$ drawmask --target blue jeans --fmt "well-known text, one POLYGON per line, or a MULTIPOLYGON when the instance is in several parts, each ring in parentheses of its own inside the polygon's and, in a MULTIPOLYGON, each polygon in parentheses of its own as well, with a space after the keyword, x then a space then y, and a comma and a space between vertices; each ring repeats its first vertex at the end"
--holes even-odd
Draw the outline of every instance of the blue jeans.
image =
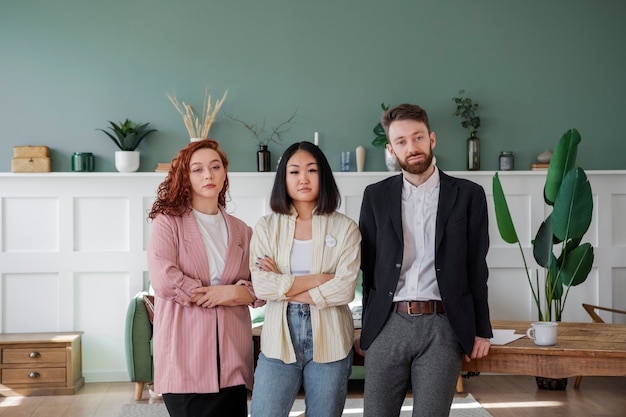
POLYGON ((252 417, 284 417, 288 416, 300 388, 304 385, 306 417, 338 417, 342 415, 347 393, 347 385, 351 370, 352 352, 344 359, 329 363, 317 363, 313 361, 313 344, 309 304, 289 304, 287 311, 287 319, 292 342, 296 355, 296 362, 289 364, 277 359, 267 358, 262 352, 259 356, 255 376, 255 380, 250 410, 252 417))

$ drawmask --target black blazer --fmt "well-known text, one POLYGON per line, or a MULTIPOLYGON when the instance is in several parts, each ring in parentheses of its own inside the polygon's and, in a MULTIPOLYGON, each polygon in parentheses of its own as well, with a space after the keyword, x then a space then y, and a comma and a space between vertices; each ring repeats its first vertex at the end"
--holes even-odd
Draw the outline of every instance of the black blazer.
MULTIPOLYGON (((447 316, 465 353, 471 355, 475 336, 491 338, 492 333, 489 315, 487 282, 488 272, 486 260, 489 244, 487 208, 485 193, 482 187, 470 181, 449 176, 440 170, 440 190, 435 233, 435 265, 437 281, 447 316)), ((401 174, 368 186, 364 191, 359 224, 362 236, 363 306, 361 348, 367 349, 383 327, 392 309, 392 301, 399 278, 403 257, 403 241, 401 209, 401 198, 403 178, 401 174)))

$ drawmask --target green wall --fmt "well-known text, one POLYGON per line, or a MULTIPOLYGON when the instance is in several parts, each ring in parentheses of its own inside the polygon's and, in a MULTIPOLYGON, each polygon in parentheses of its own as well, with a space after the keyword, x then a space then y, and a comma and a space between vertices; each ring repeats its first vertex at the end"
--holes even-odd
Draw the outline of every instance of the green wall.
POLYGON ((126 118, 149 123, 159 131, 140 145, 142 160, 140 171, 152 171, 158 162, 167 162, 189 141, 182 119, 165 96, 169 92, 199 108, 207 85, 215 98, 227 90, 229 95, 209 135, 220 141, 231 159, 231 171, 256 171, 256 144, 244 128, 223 116, 224 111, 250 122, 280 123, 298 107, 296 123, 280 145, 271 144, 273 164, 289 142, 313 139, 313 132, 320 131, 320 144, 335 170, 339 168, 339 152, 363 145, 367 147, 366 170, 384 170, 382 151, 371 146, 372 129, 380 117, 380 103, 414 102, 426 108, 438 138, 436 153, 440 167, 449 170, 465 170, 465 131, 455 116, 453 98, 461 88, 480 105, 482 169, 495 170, 500 150, 514 150, 516 169, 526 169, 540 152, 553 146, 564 131, 575 126, 584 136, 577 161, 586 169, 626 169, 624 119, 626 88, 626 23, 626 1, 536 0, 521 2, 490 0, 264 0, 55 0, 1 0, 0 11, 0 171, 10 171, 13 145, 47 145, 52 149, 53 171, 70 171, 70 156, 74 151, 94 152, 97 171, 114 171, 114 144, 96 129, 126 118))

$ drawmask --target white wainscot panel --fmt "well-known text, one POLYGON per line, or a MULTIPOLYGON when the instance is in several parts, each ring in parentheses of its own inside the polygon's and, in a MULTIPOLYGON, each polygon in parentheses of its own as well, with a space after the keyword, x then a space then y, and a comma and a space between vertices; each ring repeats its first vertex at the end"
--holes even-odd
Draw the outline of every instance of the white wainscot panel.
POLYGON ((358 223, 359 222, 360 212, 361 207, 362 195, 345 195, 342 199, 342 212, 353 220, 358 223))
POLYGON ((593 194, 593 209, 591 222, 589 228, 583 237, 582 242, 587 242, 596 248, 599 246, 599 225, 598 216, 600 212, 600 200, 597 194, 593 194))
MULTIPOLYGON (((612 268, 612 306, 616 309, 626 311, 626 268, 622 267, 618 267, 616 268, 612 268)), ((604 314, 600 313, 600 316, 608 322, 626 324, 626 315, 614 313, 606 313, 604 314)))
POLYGON ((490 316, 492 320, 535 320, 537 317, 535 306, 525 273, 523 268, 490 268, 488 284, 489 290, 489 300, 490 316))
POLYGON ((613 246, 626 247, 626 195, 620 194, 614 194, 611 199, 612 207, 611 214, 612 212, 611 223, 612 242, 613 246))
POLYGON ((235 216, 243 221, 251 227, 254 228, 259 218, 269 212, 269 196, 262 195, 254 196, 236 196, 236 201, 234 196, 232 201, 227 201, 226 212, 235 216))
MULTIPOLYGON (((532 230, 531 215, 531 197, 528 195, 508 195, 506 197, 511 216, 520 241, 523 247, 529 247, 531 241, 534 237, 536 230, 532 230)), ((495 215, 494 205, 492 196, 487 196, 487 200, 489 217, 489 225, 490 247, 497 248, 506 247, 510 247, 511 245, 503 241, 499 233, 495 215)))
POLYGON ((3 198, 3 208, 2 213, 3 247, 5 252, 54 252, 59 250, 59 207, 57 198, 14 198, 3 198))
POLYGON ((75 212, 74 221, 74 250, 78 252, 85 251, 129 251, 129 198, 105 198, 77 197, 74 201, 75 212))
POLYGON ((60 331, 60 279, 58 274, 50 273, 39 273, 33 274, 25 273, 3 274, 2 302, 4 322, 2 331, 7 333, 20 332, 51 332, 60 331))
POLYGON ((151 220, 147 220, 148 213, 150 212, 155 199, 152 197, 144 197, 142 200, 142 206, 143 208, 142 213, 145 213, 142 220, 142 248, 145 252, 147 249, 150 235, 151 231, 151 220))
POLYGON ((125 360, 125 347, 124 334, 126 313, 129 301, 129 274, 125 272, 116 272, 100 273, 86 272, 75 274, 75 331, 84 331, 83 340, 83 372, 87 382, 124 380, 128 379, 125 360))
POLYGON ((142 275, 143 279, 142 280, 142 290, 146 290, 146 291, 150 290, 150 282, 149 273, 148 271, 144 271, 142 275))

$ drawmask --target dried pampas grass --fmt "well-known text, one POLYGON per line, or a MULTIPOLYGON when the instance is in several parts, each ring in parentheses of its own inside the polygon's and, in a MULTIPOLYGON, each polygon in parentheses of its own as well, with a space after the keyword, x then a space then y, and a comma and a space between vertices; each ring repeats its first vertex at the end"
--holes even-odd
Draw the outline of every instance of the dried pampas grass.
POLYGON ((167 97, 181 115, 182 117, 190 138, 208 138, 209 132, 217 114, 226 98, 228 91, 225 91, 223 96, 213 104, 211 102, 211 97, 208 87, 205 91, 205 100, 203 106, 203 111, 200 117, 196 115, 191 105, 188 104, 183 101, 179 102, 174 95, 167 94, 167 97))

